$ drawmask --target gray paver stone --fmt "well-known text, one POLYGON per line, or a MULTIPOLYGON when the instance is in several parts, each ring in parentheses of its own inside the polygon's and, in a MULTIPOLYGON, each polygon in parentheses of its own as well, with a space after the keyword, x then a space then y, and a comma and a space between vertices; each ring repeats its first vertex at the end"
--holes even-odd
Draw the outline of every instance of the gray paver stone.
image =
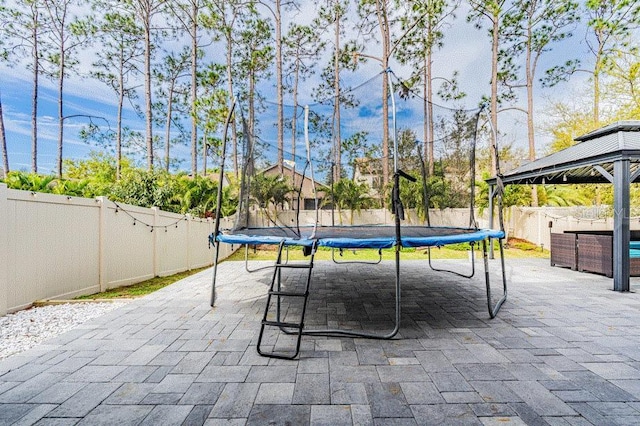
POLYGON ((124 383, 109 396, 104 402, 104 404, 129 405, 139 404, 148 394, 152 392, 156 385, 152 383, 139 383, 136 382, 132 383, 124 383))
POLYGON ((329 378, 327 374, 298 374, 296 380, 293 396, 293 404, 329 404, 331 400, 329 384, 329 378))
POLYGON ((140 424, 142 426, 151 426, 164 425, 168 426, 173 425, 182 425, 192 410, 193 406, 187 405, 156 405, 140 424))
POLYGON ((23 382, 0 395, 0 403, 17 403, 26 402, 51 386, 57 383, 66 376, 62 373, 42 373, 23 382))
POLYGON ((183 396, 183 393, 150 393, 146 395, 140 403, 144 405, 177 405, 183 396))
POLYGON ((331 404, 354 404, 359 405, 368 403, 367 393, 363 383, 351 383, 333 382, 330 384, 331 396, 331 404))
POLYGON ((362 405, 358 404, 356 405, 351 405, 352 423, 355 426, 372 426, 374 423, 373 419, 369 405, 362 405))
POLYGON ((81 417, 86 415, 103 401, 121 385, 114 383, 90 383, 82 391, 77 393, 67 400, 47 416, 52 417, 81 417))
POLYGON ((311 405, 310 425, 316 426, 336 426, 341 425, 350 426, 352 422, 351 406, 347 405, 311 405))
POLYGON ((209 416, 211 418, 244 418, 248 417, 259 388, 259 384, 255 383, 227 383, 224 388, 209 416))
POLYGON ((212 405, 195 405, 191 410, 186 418, 183 423, 183 426, 201 426, 206 422, 208 415, 213 407, 212 405))
POLYGON ((400 386, 398 383, 367 383, 365 386, 367 393, 369 402, 371 406, 371 411, 374 418, 385 417, 393 418, 394 417, 412 417, 411 411, 400 386))
POLYGON ((251 411, 247 421, 247 425, 254 425, 258 426, 267 425, 300 425, 309 424, 310 418, 310 407, 306 405, 291 405, 287 406, 279 405, 255 405, 251 411))
POLYGON ((294 383, 264 383, 260 385, 258 393, 256 397, 255 404, 262 405, 266 405, 283 404, 287 405, 292 403, 295 385, 294 383))
MULTIPOLYGON (((14 423, 10 423, 14 426, 23 426, 32 425, 37 423, 51 411, 56 408, 57 405, 53 404, 37 404, 39 405, 34 405, 32 410, 31 410, 14 423)), ((0 409, 2 408, 0 405, 0 409)), ((3 421, 0 422, 4 423, 3 421)))
POLYGON ((425 425, 431 424, 436 425, 449 425, 453 426, 460 425, 471 425, 478 426, 482 425, 468 404, 432 404, 430 405, 412 405, 411 408, 415 420, 418 424, 425 425))
POLYGON ((87 415, 83 419, 79 424, 85 426, 107 426, 116 425, 120 426, 137 425, 152 411, 153 406, 137 405, 100 405, 93 410, 87 415))
POLYGON ((227 383, 232 382, 241 383, 245 381, 250 370, 251 366, 226 366, 210 365, 205 367, 201 374, 197 377, 196 382, 212 382, 227 383))
POLYGON ((59 382, 49 387, 28 401, 31 403, 52 404, 60 404, 78 392, 87 385, 86 383, 74 382, 59 382))
POLYGON ((406 382, 400 383, 403 393, 408 404, 412 405, 417 404, 436 404, 443 403, 444 401, 441 395, 433 383, 429 381, 423 382, 406 382))
POLYGON ((206 405, 213 406, 224 388, 224 384, 220 383, 193 383, 187 390, 182 397, 179 404, 206 405))

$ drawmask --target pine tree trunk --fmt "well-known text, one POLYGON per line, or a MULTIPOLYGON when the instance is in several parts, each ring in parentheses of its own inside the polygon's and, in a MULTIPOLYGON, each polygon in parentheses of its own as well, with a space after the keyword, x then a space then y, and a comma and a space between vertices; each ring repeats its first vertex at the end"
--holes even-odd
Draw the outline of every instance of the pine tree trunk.
POLYGON ((191 106, 191 155, 192 159, 191 170, 192 176, 196 177, 197 171, 197 148, 198 138, 196 114, 197 86, 198 55, 197 34, 198 24, 197 20, 198 14, 198 7, 197 0, 192 0, 192 16, 191 22, 192 26, 191 31, 192 42, 191 51, 191 106))
MULTIPOLYGON (((207 158, 207 146, 208 148, 207 139, 208 135, 207 134, 207 130, 205 126, 203 137, 203 150, 202 154, 203 158, 203 165, 202 176, 206 178, 207 158)), ((194 177, 196 176, 195 174, 194 177)))
POLYGON ((125 95, 124 80, 124 53, 122 49, 120 51, 119 64, 118 87, 118 96, 117 119, 116 142, 116 180, 121 179, 122 159, 122 120, 124 99, 125 95))
MULTIPOLYGON (((295 166, 296 158, 296 150, 297 136, 296 132, 297 126, 297 110, 298 92, 299 76, 300 62, 298 59, 296 62, 294 74, 293 94, 293 111, 291 124, 292 136, 292 147, 291 158, 294 163, 291 173, 293 186, 296 187, 296 170, 295 166)), ((294 206, 295 209, 299 209, 300 206, 294 206)))
POLYGON ((340 44, 340 21, 341 17, 338 8, 336 10, 334 40, 335 45, 334 58, 334 136, 335 140, 334 145, 334 158, 335 166, 333 170, 333 182, 339 181, 341 176, 341 123, 340 92, 340 64, 339 60, 340 44))
MULTIPOLYGON (((527 43, 526 54, 526 78, 527 100, 527 124, 529 153, 529 160, 532 161, 536 159, 534 126, 534 117, 533 83, 533 74, 531 60, 531 48, 530 43, 527 43)), ((536 184, 532 186, 531 203, 532 207, 538 207, 539 202, 536 184)), ((528 41, 532 39, 532 36, 529 31, 528 41)))
POLYGON ((434 166, 435 162, 434 155, 434 130, 433 107, 433 90, 432 67, 432 54, 430 46, 428 49, 426 64, 427 74, 426 84, 427 88, 427 103, 428 125, 428 170, 429 176, 434 176, 434 166))
POLYGON ((492 38, 492 61, 491 84, 490 117, 491 125, 492 125, 490 154, 491 164, 491 175, 495 176, 497 172, 496 155, 498 124, 497 112, 498 104, 497 100, 498 92, 498 61, 499 39, 499 12, 495 12, 493 17, 492 38))
POLYGON ((39 78, 40 70, 38 34, 39 22, 39 16, 36 9, 34 13, 34 27, 32 31, 32 35, 33 47, 32 51, 33 67, 33 79, 32 102, 32 111, 31 115, 32 131, 31 161, 32 165, 31 169, 34 174, 38 172, 37 158, 38 148, 38 133, 37 129, 38 125, 37 119, 38 111, 38 100, 39 78))
MULTIPOLYGON (((227 37, 227 50, 226 54, 227 70, 228 93, 229 97, 229 108, 231 108, 234 97, 234 90, 232 70, 233 45, 230 33, 227 37)), ((232 140, 232 146, 233 168, 236 179, 239 175, 238 154, 238 137, 235 122, 235 113, 231 122, 232 140)))
POLYGON ((4 122, 1 97, 0 95, 0 145, 2 152, 2 167, 3 173, 2 177, 6 178, 10 170, 9 169, 8 155, 4 122))
POLYGON ((63 149, 64 127, 64 119, 63 108, 64 104, 63 99, 64 77, 65 69, 65 56, 64 45, 61 41, 59 70, 58 91, 58 117, 59 121, 57 155, 57 174, 59 178, 62 178, 63 166, 63 149))
MULTIPOLYGON (((382 83, 382 124, 383 128, 382 153, 382 165, 383 179, 382 188, 389 182, 389 166, 390 162, 389 139, 389 107, 388 103, 389 97, 388 76, 384 75, 382 83)), ((384 72, 388 69, 388 64, 390 48, 390 43, 389 24, 387 18, 386 6, 383 0, 377 0, 376 5, 379 24, 381 35, 383 52, 382 53, 381 64, 384 72)), ((385 204, 385 198, 383 195, 382 201, 383 207, 385 204)))
POLYGON ((283 96, 283 73, 282 68, 283 64, 282 51, 282 27, 281 4, 281 0, 275 0, 276 46, 276 67, 278 116, 277 124, 278 132, 278 157, 277 159, 279 172, 282 176, 283 171, 284 145, 284 127, 283 96))
POLYGON ((170 153, 171 131, 172 112, 173 96, 175 84, 175 81, 172 77, 168 94, 167 105, 167 113, 165 123, 165 168, 166 172, 169 172, 170 166, 170 153))
MULTIPOLYGON (((427 82, 430 77, 427 70, 427 59, 425 55, 423 62, 423 67, 422 71, 423 75, 423 94, 422 98, 423 108, 423 157, 429 165, 431 161, 430 156, 430 143, 431 139, 429 133, 429 127, 428 123, 429 121, 428 98, 428 87, 427 82)), ((427 170, 431 170, 428 167, 427 170)), ((429 177, 431 174, 429 171, 429 177)))
POLYGON ((144 68, 145 90, 145 113, 146 135, 147 167, 149 171, 153 170, 154 162, 153 142, 152 115, 151 79, 151 52, 152 48, 151 43, 151 18, 150 13, 146 10, 145 23, 145 49, 144 68))

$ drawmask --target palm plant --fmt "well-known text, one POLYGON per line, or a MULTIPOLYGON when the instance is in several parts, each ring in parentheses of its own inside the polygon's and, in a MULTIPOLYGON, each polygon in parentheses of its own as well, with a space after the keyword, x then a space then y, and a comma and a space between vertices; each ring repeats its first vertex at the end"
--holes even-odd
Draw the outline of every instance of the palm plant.
POLYGON ((172 199, 172 203, 176 205, 178 211, 184 214, 188 213, 197 216, 203 216, 210 215, 216 207, 217 184, 208 178, 197 175, 193 177, 182 175, 177 178, 177 186, 172 199))
POLYGON ((325 190, 328 195, 324 200, 324 204, 333 204, 338 210, 338 215, 340 219, 340 224, 342 224, 342 217, 341 212, 343 209, 350 210, 350 224, 353 225, 354 212, 359 212, 363 209, 369 208, 373 205, 374 201, 369 194, 370 190, 369 186, 365 183, 356 182, 347 178, 342 178, 333 185, 333 189, 327 187, 325 190))
POLYGON ((591 204, 591 200, 581 192, 576 190, 572 186, 562 185, 557 186, 555 185, 539 185, 538 188, 539 198, 539 202, 541 206, 564 207, 583 205, 587 205, 591 204))
POLYGON ((282 176, 271 176, 261 173, 254 176, 250 188, 250 195, 253 201, 258 207, 264 211, 267 217, 272 223, 276 224, 278 206, 284 208, 284 204, 289 201, 289 194, 296 191, 282 176), (275 216, 271 217, 269 210, 269 206, 273 206, 275 216))

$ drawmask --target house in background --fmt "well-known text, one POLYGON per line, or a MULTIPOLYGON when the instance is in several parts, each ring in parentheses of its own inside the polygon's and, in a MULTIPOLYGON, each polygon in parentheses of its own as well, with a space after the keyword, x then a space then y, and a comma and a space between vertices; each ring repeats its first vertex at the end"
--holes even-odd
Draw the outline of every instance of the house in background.
MULTIPOLYGON (((232 179, 234 179, 234 177, 232 177, 233 173, 225 173, 223 177, 223 181, 222 186, 224 189, 232 184, 232 179)), ((209 173, 208 178, 212 181, 216 183, 218 183, 220 179, 220 175, 219 172, 212 172, 214 173, 209 173)))
POLYGON ((354 181, 366 183, 370 188, 370 197, 380 200, 383 186, 382 183, 383 178, 382 175, 382 160, 379 158, 359 158, 355 160, 354 175, 354 181))
MULTIPOLYGON (((283 165, 283 172, 281 175, 277 163, 261 171, 266 175, 271 176, 278 176, 282 175, 297 190, 301 190, 300 197, 300 210, 316 210, 316 197, 314 194, 314 181, 311 179, 309 170, 306 171, 306 175, 301 174, 302 170, 294 169, 286 164, 283 165)), ((325 191, 320 190, 325 186, 316 180, 315 183, 315 188, 317 192, 318 206, 322 208, 322 201, 325 195, 325 191)), ((294 210, 298 209, 298 197, 292 194, 291 198, 290 209, 294 210)))

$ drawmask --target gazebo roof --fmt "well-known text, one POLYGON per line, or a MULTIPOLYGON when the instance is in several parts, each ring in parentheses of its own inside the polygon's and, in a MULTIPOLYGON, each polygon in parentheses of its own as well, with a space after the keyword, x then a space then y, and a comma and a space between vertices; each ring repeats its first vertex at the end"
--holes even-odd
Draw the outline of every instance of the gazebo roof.
MULTIPOLYGON (((502 175, 502 181, 506 184, 546 184, 603 183, 611 182, 606 175, 613 175, 613 161, 623 159, 630 159, 631 183, 640 179, 640 119, 630 121, 619 121, 574 139, 579 143, 565 149, 525 164, 502 175)), ((496 184, 496 177, 487 180, 491 184, 496 184)))

